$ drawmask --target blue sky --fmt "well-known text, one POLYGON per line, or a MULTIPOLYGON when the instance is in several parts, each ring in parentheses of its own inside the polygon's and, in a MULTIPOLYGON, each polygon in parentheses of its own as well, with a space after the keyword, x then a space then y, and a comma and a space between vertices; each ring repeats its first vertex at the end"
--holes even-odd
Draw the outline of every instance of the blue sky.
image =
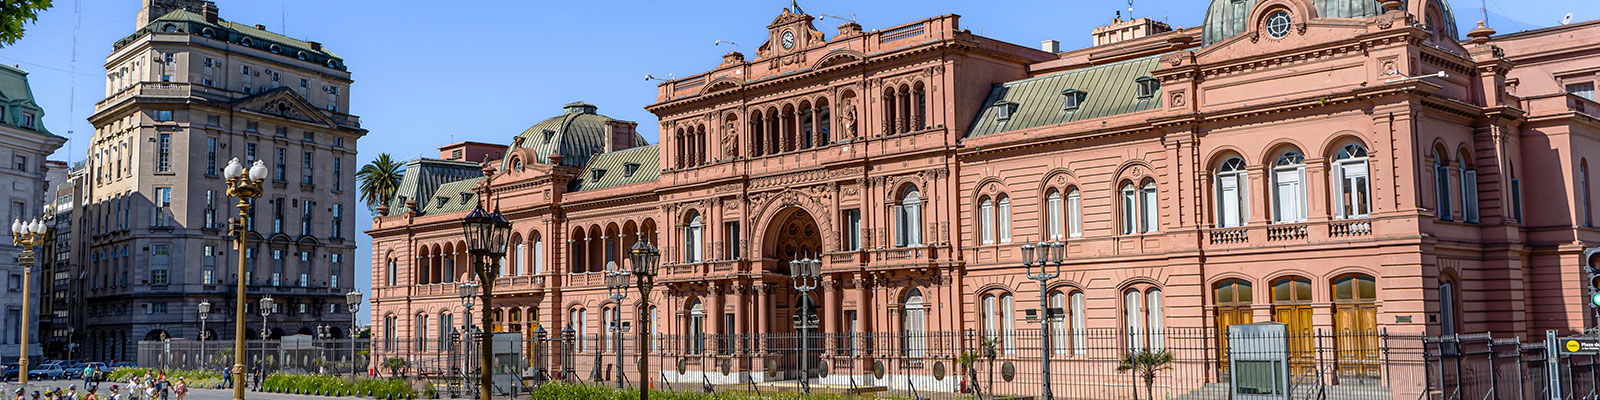
MULTIPOLYGON (((346 60, 355 82, 349 90, 352 111, 370 132, 358 145, 362 164, 384 151, 397 157, 436 156, 436 146, 464 140, 504 143, 530 125, 560 112, 560 104, 581 100, 598 105, 600 113, 619 119, 638 121, 641 133, 655 142, 655 117, 642 109, 656 98, 655 84, 644 80, 644 74, 688 76, 716 66, 722 53, 738 49, 751 58, 766 36, 765 26, 790 2, 777 0, 713 2, 658 1, 494 1, 216 0, 222 18, 246 24, 261 24, 292 37, 320 41, 346 60), (733 41, 739 46, 712 44, 717 40, 733 41)), ((0 62, 28 69, 37 103, 46 110, 44 125, 56 134, 73 138, 53 159, 81 160, 93 128, 85 121, 104 92, 103 64, 113 42, 133 32, 140 0, 55 0, 54 8, 45 12, 18 43, 0 50, 0 62)), ((1127 14, 1127 0, 1012 1, 800 1, 806 13, 853 18, 869 31, 949 12, 962 15, 961 27, 986 36, 1031 47, 1046 39, 1059 39, 1066 50, 1088 46, 1090 29, 1108 23, 1117 10, 1127 14)), ((1480 15, 1480 3, 1488 10, 1490 26, 1503 33, 1554 25, 1569 11, 1577 22, 1600 18, 1600 2, 1589 0, 1455 0, 1461 31, 1470 30, 1480 15)), ((1139 0, 1133 15, 1164 20, 1178 28, 1199 25, 1207 0, 1139 0)), ((842 19, 824 16, 815 26, 831 38, 842 19)), ((366 267, 371 240, 362 234, 356 264, 366 267)), ((370 294, 370 276, 358 276, 358 288, 370 294)), ((370 220, 358 219, 361 231, 370 227, 370 220)))

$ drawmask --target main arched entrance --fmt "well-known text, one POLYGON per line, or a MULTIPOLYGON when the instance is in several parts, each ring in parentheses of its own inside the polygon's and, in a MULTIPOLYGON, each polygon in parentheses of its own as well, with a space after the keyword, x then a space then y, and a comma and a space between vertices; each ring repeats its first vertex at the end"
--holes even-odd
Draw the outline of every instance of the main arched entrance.
POLYGON ((768 359, 767 370, 780 373, 785 380, 798 379, 801 372, 800 357, 803 352, 814 377, 820 363, 823 343, 821 330, 823 318, 829 317, 821 306, 819 290, 805 295, 793 289, 793 281, 787 278, 790 274, 790 262, 797 259, 819 259, 823 251, 823 235, 815 218, 807 211, 796 206, 777 212, 764 232, 762 252, 765 272, 785 277, 781 282, 767 282, 781 288, 777 295, 769 297, 775 311, 771 329, 770 350, 784 355, 778 359, 768 359), (802 340, 802 328, 806 336, 802 340))

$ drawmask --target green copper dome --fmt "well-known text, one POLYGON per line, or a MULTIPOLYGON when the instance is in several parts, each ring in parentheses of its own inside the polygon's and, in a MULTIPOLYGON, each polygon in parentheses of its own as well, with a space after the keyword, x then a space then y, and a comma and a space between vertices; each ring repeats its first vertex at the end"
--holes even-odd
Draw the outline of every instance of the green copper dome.
MULTIPOLYGON (((1202 30, 1202 45, 1206 46, 1226 40, 1247 31, 1247 27, 1250 22, 1246 20, 1259 1, 1255 0, 1212 0, 1205 15, 1202 30)), ((1319 18, 1364 18, 1374 16, 1380 12, 1377 0, 1315 0, 1314 4, 1319 18)), ((1297 15, 1295 23, 1305 22, 1297 15)))

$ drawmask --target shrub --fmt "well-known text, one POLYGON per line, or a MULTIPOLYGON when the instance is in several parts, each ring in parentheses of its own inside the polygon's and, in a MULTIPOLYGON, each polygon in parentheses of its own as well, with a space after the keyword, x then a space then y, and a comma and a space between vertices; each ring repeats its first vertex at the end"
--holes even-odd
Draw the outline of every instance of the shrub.
POLYGON ((381 379, 361 378, 353 381, 335 376, 316 374, 292 374, 279 372, 271 374, 262 381, 263 390, 270 392, 326 393, 343 393, 356 392, 378 398, 412 396, 414 392, 408 382, 395 378, 381 379))

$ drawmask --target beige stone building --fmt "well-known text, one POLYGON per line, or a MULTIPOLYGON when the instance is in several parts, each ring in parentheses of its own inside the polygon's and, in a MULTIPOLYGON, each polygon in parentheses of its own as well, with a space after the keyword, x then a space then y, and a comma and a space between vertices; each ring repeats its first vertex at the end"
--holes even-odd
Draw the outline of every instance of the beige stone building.
MULTIPOLYGON (((60 148, 67 138, 54 135, 41 123, 45 111, 35 102, 26 71, 9 66, 0 65, 0 159, 6 162, 0 165, 0 184, 6 194, 0 196, 6 205, 0 219, 8 226, 14 220, 40 218, 47 196, 47 176, 53 166, 44 159, 60 148)), ((23 311, 23 272, 17 261, 22 248, 11 245, 11 234, 7 228, 5 242, 0 244, 0 274, 4 274, 6 285, 0 302, 0 346, 0 358, 9 363, 15 363, 21 350, 21 343, 34 343, 38 341, 23 341, 20 336, 23 311)), ((39 308, 37 302, 29 310, 31 327, 38 327, 39 308)), ((39 346, 31 345, 28 350, 30 355, 40 355, 39 346)), ((34 293, 38 293, 39 274, 32 276, 34 283, 34 293)), ((30 329, 30 337, 42 336, 37 329, 30 329)))
MULTIPOLYGON (((230 159, 264 160, 271 172, 253 214, 248 258, 249 304, 270 293, 279 305, 268 321, 269 337, 313 332, 318 325, 332 325, 342 338, 350 322, 342 296, 353 288, 356 141, 365 134, 356 116, 348 114, 351 77, 343 59, 317 42, 292 39, 265 29, 222 19, 212 2, 145 0, 136 32, 116 42, 106 61, 106 99, 98 103, 90 121, 96 128, 89 151, 86 205, 76 216, 86 221, 78 236, 89 245, 84 257, 88 317, 83 358, 99 360, 130 360, 138 340, 167 337, 200 338, 196 304, 208 300, 212 305, 207 328, 213 339, 232 340, 237 254, 227 236, 228 219, 238 212, 226 195, 222 170, 230 159)), ((258 310, 248 305, 250 337, 260 336, 262 325, 258 310)))

